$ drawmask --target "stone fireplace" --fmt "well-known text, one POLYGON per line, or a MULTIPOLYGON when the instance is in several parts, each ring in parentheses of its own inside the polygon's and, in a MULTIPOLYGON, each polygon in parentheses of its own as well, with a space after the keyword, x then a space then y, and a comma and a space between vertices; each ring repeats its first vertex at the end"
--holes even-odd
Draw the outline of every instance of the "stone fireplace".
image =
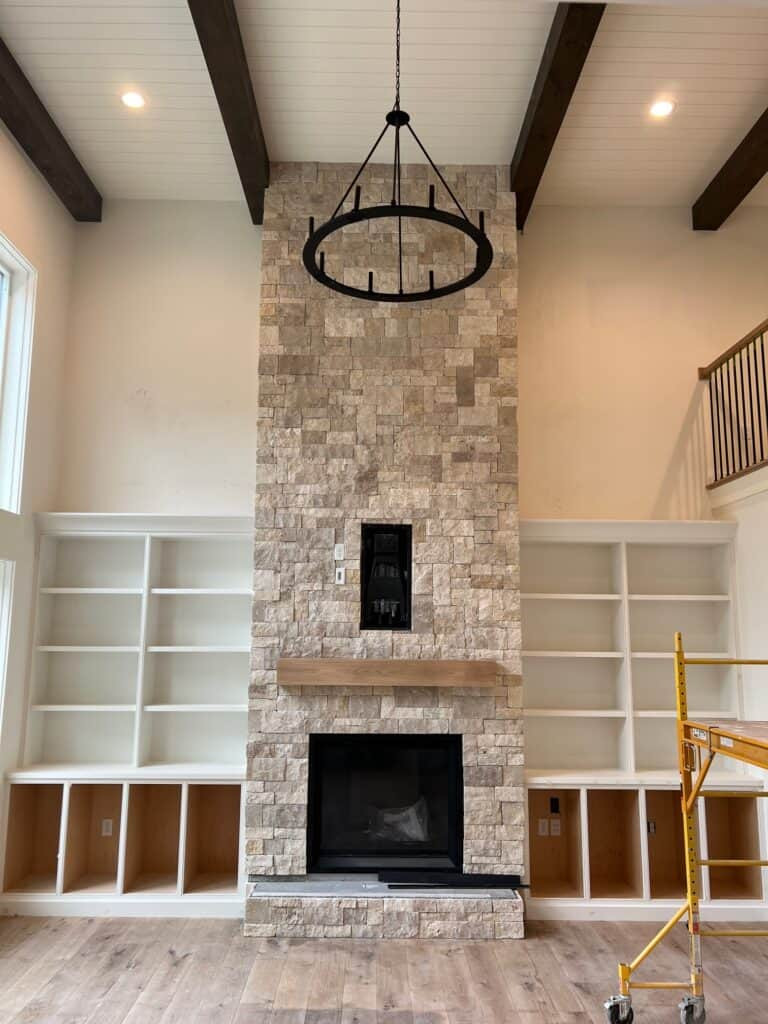
MULTIPOLYGON (((378 830, 379 844, 407 858, 418 848, 447 864, 452 848, 465 873, 523 873, 524 793, 521 697, 517 471, 516 236, 514 198, 508 190, 508 168, 448 167, 444 172, 473 221, 482 209, 496 257, 491 272, 470 290, 427 304, 374 304, 348 298, 317 285, 300 264, 309 216, 333 207, 354 169, 335 165, 275 165, 266 204, 263 238, 255 536, 255 591, 249 712, 246 850, 251 889, 246 910, 247 935, 443 935, 475 937, 523 934, 519 900, 474 896, 392 898, 326 893, 310 898, 295 886, 318 873, 343 870, 344 849, 351 850, 350 870, 365 870, 365 845, 378 830), (386 590, 370 606, 377 621, 368 629, 360 608, 364 524, 409 527, 410 591, 408 628, 398 628, 386 590), (317 785, 341 784, 342 763, 354 778, 345 799, 357 801, 356 811, 324 820, 328 831, 345 832, 335 850, 318 843, 317 785), (353 659, 357 668, 369 658, 410 664, 413 685, 379 685, 375 673, 351 683, 333 667, 353 659), (448 765, 450 752, 460 751, 457 801, 432 780, 437 764, 448 765), (303 659, 311 676, 289 686, 278 679, 278 660, 303 659), (387 795, 378 788, 375 752, 401 779, 387 795), (463 666, 462 685, 441 685, 440 663, 463 666), (494 662, 491 685, 480 685, 479 664, 494 662), (310 781, 321 750, 332 765, 310 781), (374 737, 365 749, 345 737, 374 737), (311 677, 312 665, 321 665, 323 685, 311 677), (357 793, 368 771, 368 794, 357 793)), ((423 224, 404 228, 406 278, 462 274, 474 251, 423 224)), ((325 257, 330 271, 344 267, 349 281, 391 273, 384 221, 338 236, 325 257)), ((429 183, 425 166, 403 168, 403 201, 424 201, 429 183)), ((392 169, 373 167, 363 182, 364 201, 383 201, 392 169)))

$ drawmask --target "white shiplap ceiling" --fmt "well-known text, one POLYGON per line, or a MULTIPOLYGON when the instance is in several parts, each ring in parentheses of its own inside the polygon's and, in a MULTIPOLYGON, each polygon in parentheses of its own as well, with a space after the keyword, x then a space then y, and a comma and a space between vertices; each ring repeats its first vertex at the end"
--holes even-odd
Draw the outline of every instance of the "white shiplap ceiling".
MULTIPOLYGON (((537 203, 690 205, 768 104, 768 1, 758 0, 750 7, 714 0, 681 7, 672 0, 655 4, 620 2, 606 12, 537 196, 537 203), (660 94, 674 98, 678 108, 667 122, 651 122, 646 113, 649 103, 660 94)), ((106 198, 242 199, 242 191, 186 0, 0 0, 0 32, 94 181, 106 198), (118 97, 129 87, 143 92, 149 102, 143 112, 126 111, 118 97)), ((393 0, 235 0, 271 159, 357 162, 364 156, 393 98, 393 0)), ((404 0, 402 101, 435 159, 441 163, 509 163, 556 5, 548 0, 404 0)), ((747 202, 768 204, 768 179, 755 189, 747 202)))
MULTIPOLYGON (((554 204, 592 204, 691 205, 768 105, 768 10, 764 8, 734 8, 701 4, 685 7, 625 5, 608 8, 602 20, 539 189, 536 202, 554 204), (646 114, 650 101, 668 96, 678 107, 666 121, 655 121, 646 114)), ((746 201, 768 203, 765 178, 746 201)))
MULTIPOLYGON (((236 0, 239 22, 272 159, 360 162, 380 129, 394 98, 394 0, 236 0)), ((532 0, 403 0, 401 105, 412 114, 413 125, 438 163, 508 163, 526 109, 556 4, 532 0)), ((404 161, 418 158, 413 143, 402 152, 404 161)))
POLYGON ((0 34, 93 180, 105 197, 204 199, 242 199, 242 189, 186 0, 75 2, 71 0, 0 0, 0 34), (121 93, 134 87, 147 97, 146 109, 131 112, 120 103, 121 93))

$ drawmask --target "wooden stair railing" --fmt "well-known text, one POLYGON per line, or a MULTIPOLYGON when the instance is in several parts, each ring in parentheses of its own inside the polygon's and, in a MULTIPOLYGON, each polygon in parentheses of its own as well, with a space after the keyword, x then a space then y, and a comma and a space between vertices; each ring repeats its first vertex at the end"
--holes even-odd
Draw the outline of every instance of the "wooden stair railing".
POLYGON ((768 345, 768 320, 766 320, 708 365, 698 370, 699 379, 708 382, 714 478, 708 487, 712 488, 768 465, 768 374, 766 366, 766 349, 768 345))

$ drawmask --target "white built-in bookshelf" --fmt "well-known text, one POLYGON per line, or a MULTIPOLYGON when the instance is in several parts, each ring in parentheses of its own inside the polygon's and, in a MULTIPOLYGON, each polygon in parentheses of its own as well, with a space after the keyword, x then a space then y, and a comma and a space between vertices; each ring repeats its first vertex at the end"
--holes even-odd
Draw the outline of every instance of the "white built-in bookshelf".
POLYGON ((39 517, 38 598, 21 763, 8 777, 7 834, 3 872, 3 904, 36 902, 40 912, 52 911, 241 914, 243 889, 241 804, 245 765, 252 587, 252 529, 248 519, 64 514, 39 517))
MULTIPOLYGON (((243 814, 252 581, 252 525, 245 519, 64 514, 40 517, 38 602, 20 763, 6 777, 0 849, 0 912, 241 916, 244 901, 243 814)), ((523 683, 529 816, 529 916, 662 917, 683 892, 682 857, 676 759, 672 646, 674 630, 682 630, 688 653, 737 653, 731 562, 734 527, 723 523, 528 522, 522 524, 523 683)), ((704 801, 700 822, 703 853, 719 859, 754 857, 766 849, 765 824, 754 798, 704 801)), ((703 885, 707 914, 727 918, 768 917, 760 869, 704 869, 703 885)), ((689 704, 696 717, 739 718, 743 704, 737 669, 708 667, 690 671, 689 704)), ((763 779, 725 762, 710 774, 710 786, 748 792, 762 789, 763 779)))
MULTIPOLYGON (((726 523, 682 522, 577 522, 527 521, 521 528, 521 578, 526 777, 529 794, 529 869, 532 886, 529 912, 534 916, 664 916, 668 903, 685 895, 678 788, 673 649, 675 631, 682 631, 688 654, 735 657, 737 632, 731 568, 734 525, 726 523)), ((704 802, 700 820, 702 849, 717 848, 719 858, 758 857, 766 846, 764 820, 756 799, 735 798, 704 802)), ((704 869, 703 886, 708 912, 717 916, 766 916, 760 870, 704 869)), ((742 717, 741 681, 736 667, 701 667, 689 672, 689 705, 691 717, 725 719, 742 717)), ((763 789, 763 778, 723 759, 710 774, 708 787, 750 791, 763 789)))

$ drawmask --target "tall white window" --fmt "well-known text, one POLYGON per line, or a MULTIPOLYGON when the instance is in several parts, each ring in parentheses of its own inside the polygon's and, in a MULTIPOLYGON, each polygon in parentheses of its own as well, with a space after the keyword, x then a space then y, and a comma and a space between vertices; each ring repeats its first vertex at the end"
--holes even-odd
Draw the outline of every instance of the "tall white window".
POLYGON ((15 513, 20 513, 21 494, 34 317, 36 282, 36 271, 5 237, 0 234, 0 508, 15 513))

